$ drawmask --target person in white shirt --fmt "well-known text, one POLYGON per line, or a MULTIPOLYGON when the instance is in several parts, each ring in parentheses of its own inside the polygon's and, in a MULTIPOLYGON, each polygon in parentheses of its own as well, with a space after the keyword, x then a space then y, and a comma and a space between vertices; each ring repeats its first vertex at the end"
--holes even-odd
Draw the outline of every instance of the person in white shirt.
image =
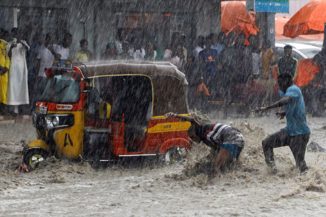
POLYGON ((61 61, 66 61, 70 59, 70 52, 69 47, 71 46, 72 40, 72 35, 69 33, 65 33, 62 43, 63 44, 57 45, 59 44, 54 44, 50 47, 49 48, 55 57, 55 60, 60 62, 61 61))
POLYGON ((144 57, 146 60, 155 61, 157 57, 157 52, 154 47, 154 46, 151 42, 147 42, 145 48, 145 57, 144 57))
POLYGON ((18 105, 24 105, 29 104, 28 79, 28 72, 26 58, 26 54, 30 47, 29 46, 26 41, 21 38, 22 34, 17 28, 13 28, 11 34, 12 32, 12 39, 7 45, 8 56, 10 57, 11 62, 9 72, 9 78, 7 98, 7 105, 14 105, 14 113, 18 115, 18 105))
POLYGON ((46 68, 50 68, 53 64, 54 60, 54 56, 50 50, 49 47, 51 43, 52 39, 51 40, 51 36, 48 32, 48 34, 46 34, 45 39, 43 44, 39 49, 37 56, 37 61, 38 59, 37 65, 38 77, 45 77, 45 70, 46 68))
POLYGON ((37 60, 36 66, 37 76, 33 90, 34 96, 30 99, 32 107, 32 109, 34 109, 35 103, 38 99, 43 90, 46 83, 46 75, 45 73, 46 69, 52 67, 53 64, 55 59, 54 55, 51 51, 50 48, 52 41, 51 34, 47 33, 44 40, 42 44, 38 50, 36 58, 37 60))
POLYGON ((193 51, 193 54, 196 59, 197 59, 199 54, 205 47, 205 41, 204 36, 200 36, 202 35, 198 36, 197 40, 197 44, 193 51))
POLYGON ((145 55, 146 53, 145 54, 145 50, 142 46, 141 42, 139 41, 138 40, 135 44, 135 47, 133 55, 133 59, 136 60, 144 60, 145 55))
POLYGON ((183 48, 181 45, 178 45, 176 49, 173 53, 172 58, 171 57, 170 62, 176 66, 179 70, 184 71, 184 66, 186 62, 184 55, 183 48))

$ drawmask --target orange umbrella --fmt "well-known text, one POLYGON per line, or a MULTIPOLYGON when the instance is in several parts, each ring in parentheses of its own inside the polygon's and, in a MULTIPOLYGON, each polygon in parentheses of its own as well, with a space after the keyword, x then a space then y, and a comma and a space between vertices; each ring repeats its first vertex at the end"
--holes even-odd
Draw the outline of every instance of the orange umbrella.
POLYGON ((276 14, 275 19, 275 38, 279 40, 280 39, 287 39, 287 37, 283 36, 283 33, 284 25, 288 22, 289 18, 288 17, 278 16, 276 14))
MULTIPOLYGON (((285 24, 289 21, 290 18, 285 16, 280 15, 276 15, 275 18, 275 36, 276 40, 291 40, 291 38, 284 36, 283 33, 284 28, 285 24)), ((297 37, 296 38, 300 40, 307 40, 322 41, 324 36, 323 32, 319 34, 307 35, 301 35, 297 37)))
MULTIPOLYGON (((302 87, 307 86, 315 77, 319 72, 320 70, 319 66, 315 64, 313 60, 311 59, 302 59, 298 61, 296 76, 294 82, 297 86, 302 87)), ((276 80, 277 82, 278 72, 278 66, 274 66, 272 70, 272 75, 275 81, 276 80)))
POLYGON ((297 86, 303 87, 307 85, 315 78, 316 74, 318 74, 320 70, 319 66, 314 63, 312 59, 303 59, 298 62, 297 73, 297 75, 294 82, 295 82, 297 86))
POLYGON ((227 2, 222 2, 221 5, 221 30, 226 33, 230 32, 231 31, 239 31, 244 33, 247 37, 250 35, 255 35, 257 34, 259 30, 255 23, 255 16, 247 11, 245 1, 229 1, 227 2))
POLYGON ((324 29, 324 24, 326 21, 326 1, 324 0, 315 0, 310 2, 304 6, 295 14, 291 18, 285 25, 284 28, 284 34, 285 36, 293 38, 299 35, 306 34, 314 34, 323 33, 324 29))

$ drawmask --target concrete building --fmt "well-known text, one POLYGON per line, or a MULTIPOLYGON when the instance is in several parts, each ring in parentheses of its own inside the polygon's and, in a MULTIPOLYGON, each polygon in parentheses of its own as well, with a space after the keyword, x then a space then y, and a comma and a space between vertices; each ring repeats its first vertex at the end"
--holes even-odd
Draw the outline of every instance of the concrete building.
MULTIPOLYGON (((18 27, 26 30, 25 36, 30 43, 34 35, 39 34, 52 33, 55 38, 59 41, 65 31, 72 33, 73 41, 72 50, 75 51, 79 46, 79 40, 86 38, 89 42, 89 47, 98 57, 105 47, 108 42, 113 42, 120 33, 124 39, 131 40, 134 38, 142 38, 145 40, 151 40, 155 43, 157 47, 162 49, 168 45, 174 32, 179 32, 186 35, 188 46, 192 45, 195 38, 199 35, 206 35, 210 33, 217 33, 220 29, 220 2, 223 0, 166 0, 162 1, 150 0, 94 0, 92 1, 81 0, 0 0, 0 27, 10 30, 13 27, 18 27)), ((273 40, 273 16, 258 15, 258 24, 261 29, 261 39, 265 38, 269 38, 273 40)), ((287 15, 292 15, 310 0, 290 0, 290 13, 287 15)), ((247 4, 252 4, 253 0, 247 0, 247 4)))
POLYGON ((149 0, 95 0, 91 1, 83 0, 68 0, 64 1, 58 0, 0 0, 0 27, 10 30, 13 26, 25 30, 26 37, 30 42, 35 34, 39 34, 52 33, 54 37, 60 40, 63 32, 67 31, 73 34, 73 50, 79 49, 79 39, 86 38, 89 42, 89 48, 99 55, 103 50, 108 42, 114 41, 118 34, 121 34, 124 39, 129 39, 136 37, 153 40, 156 45, 162 48, 168 44, 173 32, 179 32, 185 34, 188 39, 188 44, 192 43, 198 34, 208 34, 212 32, 219 32, 220 26, 220 0, 167 0, 163 1, 149 0))

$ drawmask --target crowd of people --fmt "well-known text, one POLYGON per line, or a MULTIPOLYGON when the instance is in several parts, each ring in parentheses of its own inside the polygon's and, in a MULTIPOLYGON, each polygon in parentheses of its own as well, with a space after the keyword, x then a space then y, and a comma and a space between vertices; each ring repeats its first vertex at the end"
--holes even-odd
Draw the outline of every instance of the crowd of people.
MULTIPOLYGON (((189 107, 202 110, 206 109, 208 100, 222 100, 225 114, 228 110, 229 105, 236 100, 242 100, 246 103, 252 103, 248 89, 248 82, 253 80, 265 89, 261 102, 265 105, 272 100, 275 81, 272 77, 272 66, 277 63, 270 41, 266 43, 260 48, 257 36, 245 38, 244 34, 236 34, 232 32, 226 35, 222 32, 218 34, 210 34, 205 37, 200 35, 196 40, 194 46, 189 46, 187 37, 183 34, 177 32, 173 33, 169 45, 162 49, 156 46, 153 40, 146 40, 135 37, 123 38, 120 33, 116 40, 108 43, 100 55, 95 55, 89 50, 87 39, 80 39, 80 48, 76 53, 72 53, 70 48, 74 37, 69 33, 64 33, 61 41, 49 33, 43 36, 36 35, 29 44, 24 38, 25 33, 14 27, 10 32, 0 29, 0 101, 1 105, 0 112, 15 115, 22 113, 29 113, 37 91, 37 85, 45 76, 45 69, 68 60, 72 62, 86 62, 99 58, 103 60, 118 59, 127 59, 155 61, 169 61, 185 74, 189 83, 189 107), (19 105, 31 105, 24 107, 19 105)), ((279 72, 295 69, 296 60, 292 59, 282 59, 279 72)))
MULTIPOLYGON (((57 43, 53 43, 51 35, 47 34, 42 38, 35 36, 30 44, 24 39, 25 33, 17 28, 13 28, 10 32, 0 28, 0 38, 1 42, 0 49, 0 101, 1 105, 0 112, 5 114, 9 114, 15 116, 19 114, 28 114, 32 111, 30 106, 34 103, 35 92, 40 80, 45 77, 45 69, 50 67, 60 61, 64 61, 70 59, 70 50, 69 48, 72 42, 72 35, 68 33, 64 34, 63 40, 57 43)), ((83 50, 81 47, 81 51, 76 54, 76 58, 83 58, 80 54, 83 50)))

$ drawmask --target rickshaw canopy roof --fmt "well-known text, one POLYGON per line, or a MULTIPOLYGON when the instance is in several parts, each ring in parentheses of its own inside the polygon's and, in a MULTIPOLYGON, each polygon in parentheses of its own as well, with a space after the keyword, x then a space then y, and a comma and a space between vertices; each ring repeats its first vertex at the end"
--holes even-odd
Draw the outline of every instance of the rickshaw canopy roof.
POLYGON ((150 78, 152 82, 154 94, 153 109, 153 115, 155 116, 162 115, 168 112, 184 113, 188 113, 188 109, 186 97, 186 87, 188 84, 185 75, 172 64, 167 62, 153 62, 141 61, 143 62, 135 61, 126 60, 122 61, 110 61, 90 62, 85 65, 80 67, 85 77, 90 79, 98 77, 115 75, 138 76, 146 76, 150 78))
POLYGON ((178 70, 176 66, 168 62, 157 62, 143 61, 123 60, 125 61, 119 60, 113 60, 109 61, 100 61, 90 62, 84 65, 86 66, 81 68, 83 73, 86 78, 91 78, 97 76, 128 74, 129 75, 146 75, 152 79, 156 79, 159 77, 163 77, 165 76, 170 77, 174 77, 185 85, 188 84, 185 76, 182 72, 178 70))

